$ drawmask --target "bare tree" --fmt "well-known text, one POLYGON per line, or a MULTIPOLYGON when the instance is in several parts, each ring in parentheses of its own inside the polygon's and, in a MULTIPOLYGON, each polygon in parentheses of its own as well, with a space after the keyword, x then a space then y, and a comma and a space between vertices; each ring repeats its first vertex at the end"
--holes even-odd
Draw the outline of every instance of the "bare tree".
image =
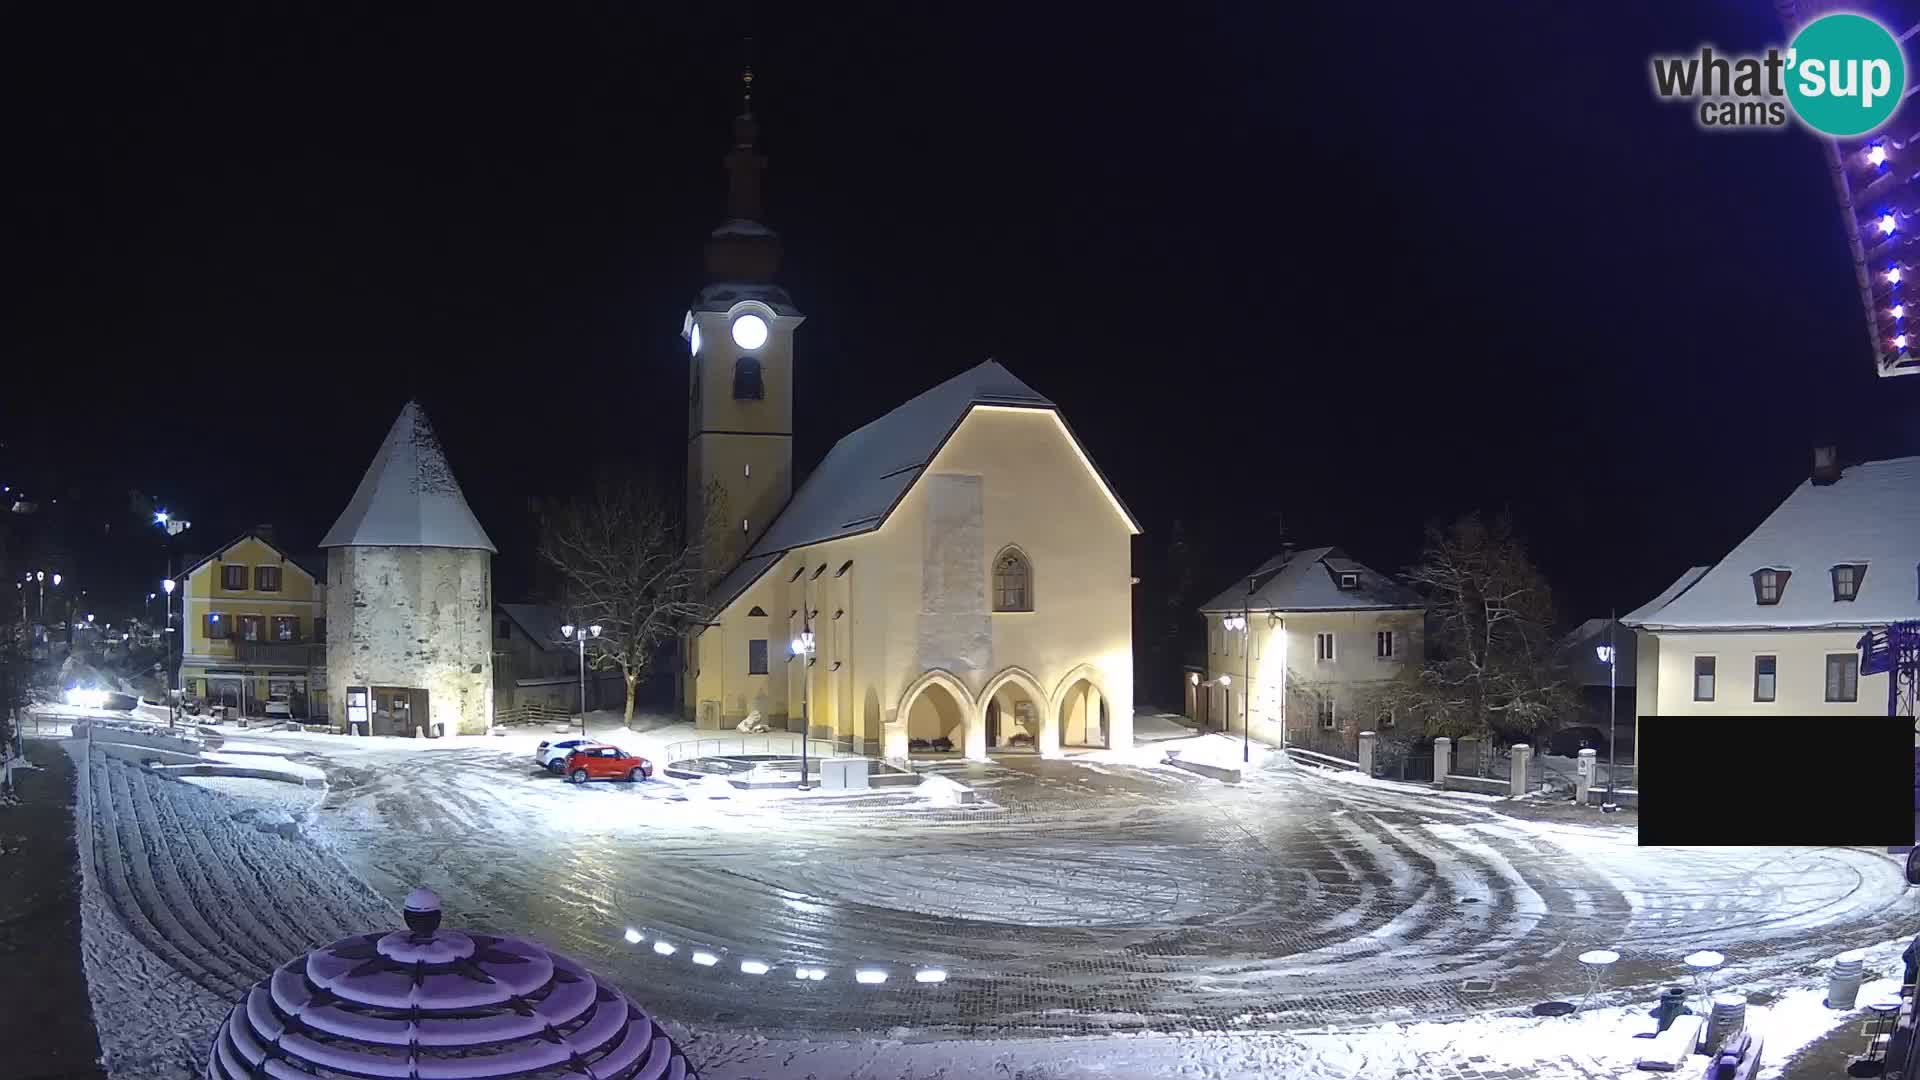
POLYGON ((638 684, 647 676, 660 646, 678 635, 688 624, 708 617, 706 597, 712 578, 711 567, 703 568, 702 538, 717 542, 726 535, 716 519, 721 502, 717 485, 703 498, 707 520, 691 531, 671 492, 656 479, 608 472, 600 475, 591 494, 554 505, 543 514, 539 555, 559 572, 563 585, 562 602, 577 625, 600 625, 601 635, 587 641, 588 662, 596 670, 620 670, 625 682, 624 722, 631 723, 638 684))
POLYGON ((1552 728, 1574 705, 1551 635, 1553 620, 1551 591, 1505 517, 1489 524, 1470 514, 1445 527, 1429 526, 1420 562, 1408 572, 1408 581, 1428 602, 1427 662, 1417 677, 1382 689, 1391 696, 1390 704, 1424 723, 1428 735, 1489 738, 1500 743, 1531 741, 1552 728))

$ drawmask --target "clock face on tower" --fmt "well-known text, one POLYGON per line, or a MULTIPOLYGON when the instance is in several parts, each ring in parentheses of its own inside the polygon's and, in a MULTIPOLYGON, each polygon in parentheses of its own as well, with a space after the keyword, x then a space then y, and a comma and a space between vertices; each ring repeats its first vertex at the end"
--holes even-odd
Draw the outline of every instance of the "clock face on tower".
POLYGON ((731 333, 735 344, 741 348, 749 351, 761 348, 767 342, 769 331, 766 323, 759 315, 749 314, 742 314, 733 321, 731 333))

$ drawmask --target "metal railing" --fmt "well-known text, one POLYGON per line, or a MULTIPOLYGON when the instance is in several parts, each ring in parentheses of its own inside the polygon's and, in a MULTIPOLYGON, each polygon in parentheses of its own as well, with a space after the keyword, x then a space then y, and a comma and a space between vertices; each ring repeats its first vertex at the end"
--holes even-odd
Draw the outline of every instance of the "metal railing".
MULTIPOLYGON (((686 740, 670 744, 666 747, 666 760, 673 761, 704 757, 760 755, 797 757, 801 755, 801 737, 796 733, 773 733, 764 735, 686 740)), ((833 740, 806 739, 806 753, 813 757, 832 757, 839 753, 833 740)))

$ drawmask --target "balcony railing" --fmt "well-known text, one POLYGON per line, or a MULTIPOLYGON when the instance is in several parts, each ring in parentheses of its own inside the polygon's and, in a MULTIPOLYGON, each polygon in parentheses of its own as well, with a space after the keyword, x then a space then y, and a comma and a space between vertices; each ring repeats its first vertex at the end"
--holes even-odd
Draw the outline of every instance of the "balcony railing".
POLYGON ((232 640, 234 660, 244 663, 289 667, 315 667, 324 665, 324 644, 308 642, 279 642, 232 640))

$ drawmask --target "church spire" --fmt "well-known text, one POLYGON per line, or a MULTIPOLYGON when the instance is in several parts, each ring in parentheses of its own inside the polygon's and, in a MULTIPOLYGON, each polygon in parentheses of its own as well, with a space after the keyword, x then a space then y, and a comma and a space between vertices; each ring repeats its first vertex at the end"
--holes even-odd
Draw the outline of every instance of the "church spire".
POLYGON ((734 220, 761 221, 764 213, 761 201, 760 176, 766 165, 766 160, 756 149, 758 126, 752 111, 752 86, 754 78, 750 56, 741 76, 741 111, 733 123, 734 146, 724 161, 729 175, 728 192, 728 218, 734 220))

